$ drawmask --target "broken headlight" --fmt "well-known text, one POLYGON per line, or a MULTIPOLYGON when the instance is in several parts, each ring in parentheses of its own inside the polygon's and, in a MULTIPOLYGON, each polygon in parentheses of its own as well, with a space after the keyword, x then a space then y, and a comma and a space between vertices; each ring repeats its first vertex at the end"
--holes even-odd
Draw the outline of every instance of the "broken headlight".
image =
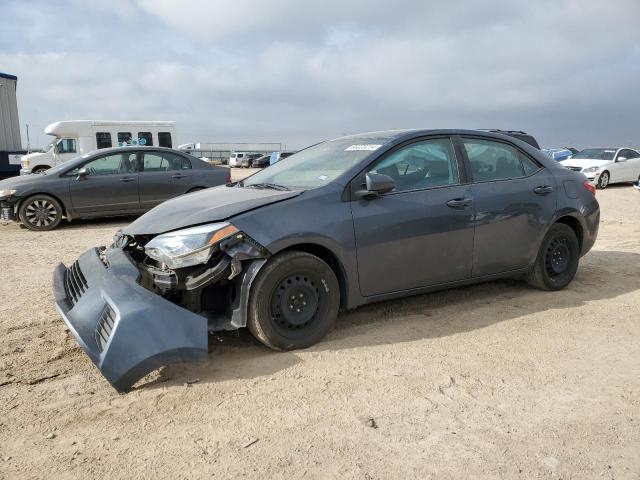
POLYGON ((164 264, 170 269, 174 269, 206 263, 210 258, 215 246, 222 240, 237 233, 238 229, 229 222, 219 222, 175 231, 159 235, 152 239, 145 247, 146 254, 153 259, 164 264))

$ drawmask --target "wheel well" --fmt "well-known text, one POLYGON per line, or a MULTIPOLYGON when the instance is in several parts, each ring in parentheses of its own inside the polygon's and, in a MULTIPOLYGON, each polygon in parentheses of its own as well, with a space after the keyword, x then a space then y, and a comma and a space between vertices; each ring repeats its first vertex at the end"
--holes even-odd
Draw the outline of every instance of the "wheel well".
POLYGON ((336 277, 340 287, 340 307, 346 307, 347 303, 347 279, 342 264, 331 250, 321 245, 309 243, 299 244, 290 246, 282 250, 281 252, 288 251, 302 251, 318 257, 330 266, 336 277))
POLYGON ((32 168, 31 172, 42 170, 47 170, 51 168, 50 166, 46 165, 37 165, 33 167, 32 168))
POLYGON ((583 230, 582 226, 579 221, 575 218, 570 216, 566 216, 558 219, 555 223, 561 223, 566 225, 570 227, 575 233, 579 243, 580 249, 582 249, 583 241, 583 230))
POLYGON ((48 193, 43 192, 34 193, 29 195, 20 201, 17 205, 16 211, 19 213, 20 209, 25 201, 35 196, 40 195, 45 195, 50 197, 54 199, 61 205, 62 209, 63 216, 67 217, 69 220, 66 207, 64 202, 60 198, 55 195, 48 193))
POLYGON ((205 189, 206 187, 201 186, 197 186, 188 190, 186 193, 190 193, 201 190, 205 189))

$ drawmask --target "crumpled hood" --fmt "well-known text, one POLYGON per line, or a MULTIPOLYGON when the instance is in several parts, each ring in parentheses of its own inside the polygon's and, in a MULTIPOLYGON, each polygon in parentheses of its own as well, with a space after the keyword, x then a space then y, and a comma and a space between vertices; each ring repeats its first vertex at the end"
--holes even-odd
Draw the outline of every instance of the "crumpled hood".
POLYGON ((596 167, 602 167, 609 164, 614 162, 608 160, 586 159, 568 159, 560 162, 563 166, 570 167, 579 167, 583 169, 587 168, 596 167))
POLYGON ((253 209, 301 195, 302 191, 281 191, 266 189, 227 187, 223 185, 184 195, 167 201, 157 206, 139 218, 122 230, 123 234, 137 235, 159 234, 178 229, 205 223, 225 220, 233 216, 253 209))

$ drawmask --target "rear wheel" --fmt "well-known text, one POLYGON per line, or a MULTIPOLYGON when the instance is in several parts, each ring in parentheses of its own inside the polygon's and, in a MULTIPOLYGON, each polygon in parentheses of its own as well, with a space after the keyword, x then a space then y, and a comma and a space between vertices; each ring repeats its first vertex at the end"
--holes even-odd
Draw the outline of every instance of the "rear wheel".
POLYGON ((248 326, 253 335, 265 345, 275 350, 289 350, 305 348, 316 343, 327 334, 334 324, 337 317, 340 299, 339 284, 333 271, 323 260, 305 252, 291 251, 276 255, 269 260, 261 270, 251 286, 248 316, 248 326))
POLYGON ((526 279, 528 283, 537 288, 544 290, 559 290, 564 288, 571 282, 575 275, 578 267, 580 250, 578 240, 574 231, 568 225, 556 223, 552 226, 543 241, 534 265, 532 269, 527 275, 526 279))
POLYGON ((610 179, 610 175, 608 171, 604 171, 600 176, 597 183, 597 187, 600 189, 604 189, 609 185, 610 179))
POLYGON ((57 227, 62 219, 63 211, 61 204, 55 199, 47 195, 35 195, 26 199, 20 206, 19 211, 19 217, 22 223, 30 230, 41 231, 51 230, 57 227))

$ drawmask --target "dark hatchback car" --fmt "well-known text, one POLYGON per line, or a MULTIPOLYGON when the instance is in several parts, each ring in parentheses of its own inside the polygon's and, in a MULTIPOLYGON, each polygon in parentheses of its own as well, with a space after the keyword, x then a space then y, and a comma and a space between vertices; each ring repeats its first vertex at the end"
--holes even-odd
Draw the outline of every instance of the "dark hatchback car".
POLYGON ((230 180, 228 168, 214 166, 180 151, 159 147, 121 147, 99 150, 63 163, 42 173, 22 176, 0 181, 0 211, 2 220, 18 220, 31 230, 50 230, 58 226, 64 216, 68 220, 144 213, 164 201, 182 194, 224 184, 230 180))
POLYGON ((232 330, 247 326, 256 338, 274 350, 302 349, 317 342, 332 328, 340 309, 351 309, 363 304, 504 277, 524 276, 531 285, 546 290, 560 290, 574 278, 580 257, 588 252, 596 240, 599 222, 599 208, 594 189, 582 174, 564 168, 530 145, 505 135, 474 131, 448 130, 414 130, 371 133, 340 138, 310 147, 234 185, 215 188, 165 202, 115 234, 113 246, 90 249, 68 268, 60 263, 53 278, 56 305, 73 334, 110 383, 120 392, 128 389, 145 374, 167 363, 207 358, 208 331, 232 330))

